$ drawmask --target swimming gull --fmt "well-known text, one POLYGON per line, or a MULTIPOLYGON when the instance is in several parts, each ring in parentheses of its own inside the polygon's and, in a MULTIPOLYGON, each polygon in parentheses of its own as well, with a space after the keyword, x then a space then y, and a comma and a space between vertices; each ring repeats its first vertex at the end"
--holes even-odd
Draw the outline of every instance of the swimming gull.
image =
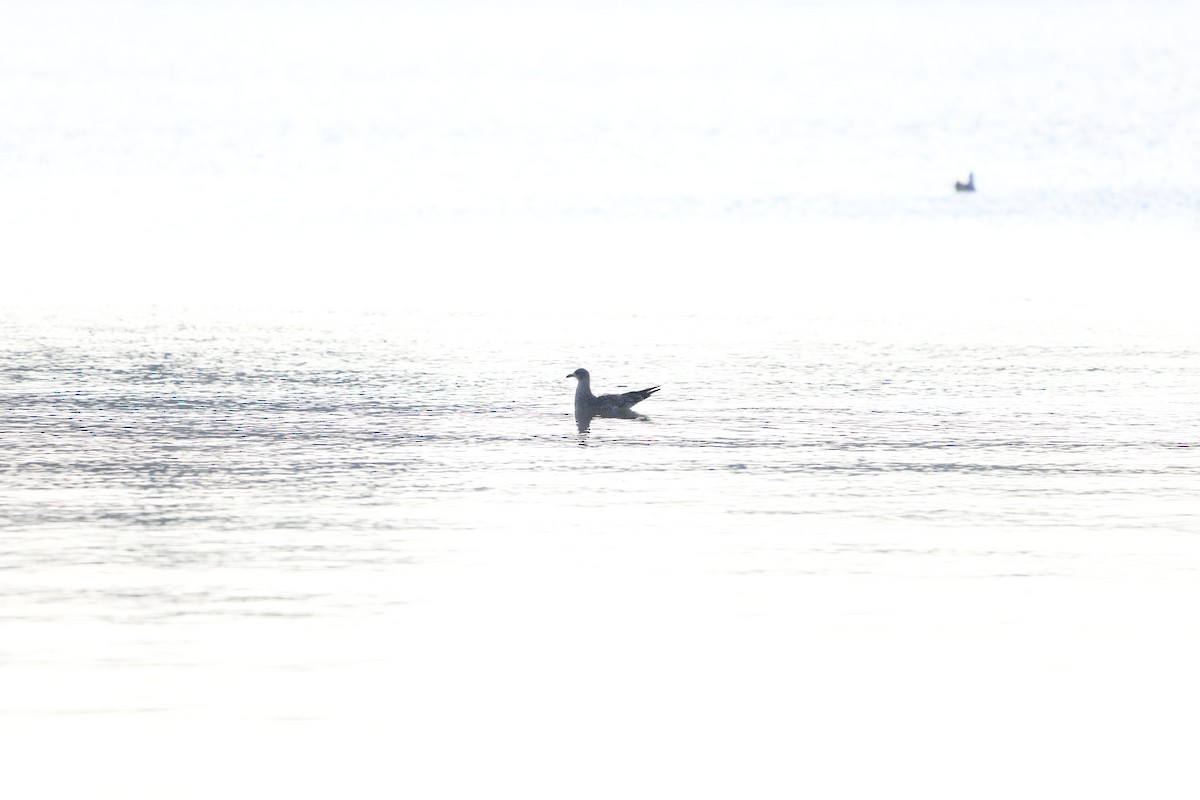
POLYGON ((589 371, 580 367, 565 377, 575 377, 578 381, 575 396, 575 409, 577 417, 582 415, 597 416, 618 416, 625 417, 636 416, 631 407, 646 399, 659 390, 660 386, 617 394, 594 395, 591 389, 589 371))
POLYGON ((973 172, 970 172, 967 183, 956 182, 955 187, 956 191, 975 191, 973 172))

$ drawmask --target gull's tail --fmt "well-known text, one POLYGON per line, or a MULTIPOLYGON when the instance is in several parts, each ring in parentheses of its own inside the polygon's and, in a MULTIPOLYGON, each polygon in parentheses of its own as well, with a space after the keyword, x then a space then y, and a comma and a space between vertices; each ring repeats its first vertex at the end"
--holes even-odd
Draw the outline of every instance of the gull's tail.
POLYGON ((628 402, 628 405, 633 405, 646 399, 659 390, 661 386, 655 386, 646 389, 628 392, 621 395, 621 399, 628 402))

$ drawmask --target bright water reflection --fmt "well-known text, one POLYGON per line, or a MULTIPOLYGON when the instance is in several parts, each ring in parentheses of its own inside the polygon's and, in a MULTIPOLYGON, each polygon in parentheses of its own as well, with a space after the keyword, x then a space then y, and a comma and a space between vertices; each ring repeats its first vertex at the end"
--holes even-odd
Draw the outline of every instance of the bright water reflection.
MULTIPOLYGON (((1083 699, 1061 681, 1098 669, 1103 682, 1169 664, 1157 698, 1187 690, 1200 659, 1190 643, 1199 564, 1193 400, 1200 387, 1192 339, 1031 324, 1000 338, 960 324, 897 335, 863 322, 846 338, 829 319, 598 318, 616 337, 599 345, 548 339, 564 320, 342 314, 241 317, 195 314, 8 315, 3 329, 3 618, 7 636, 5 718, 73 740, 98 733, 86 720, 103 718, 164 765, 180 762, 156 742, 162 730, 210 744, 240 774, 256 779, 282 768, 291 791, 309 795, 347 768, 376 775, 369 797, 396 785, 438 797, 471 792, 547 763, 522 754, 531 745, 558 760, 538 795, 588 762, 549 730, 569 731, 580 748, 617 745, 624 772, 660 781, 692 751, 727 753, 738 768, 698 768, 669 784, 705 793, 698 781, 732 787, 748 764, 773 772, 771 786, 832 786, 847 757, 847 712, 871 719, 873 752, 912 714, 923 737, 976 764, 941 729, 971 727, 952 699, 980 680, 1010 688, 972 701, 997 723, 981 736, 994 747, 1023 727, 1010 709, 1051 709, 1052 731, 1077 734, 1083 699), (604 373, 665 385, 648 420, 597 419, 580 435, 561 364, 605 362, 604 373), (392 779, 360 762, 376 738, 374 731, 405 747, 404 778, 392 779), (827 761, 797 784, 778 772, 782 747, 811 748, 827 761), (359 748, 323 767, 293 765, 286 752, 325 753, 333 735, 359 748), (486 777, 451 767, 455 751, 487 765, 486 777), (254 739, 266 741, 256 765, 234 755, 254 739), (725 731, 758 729, 746 744, 725 731)), ((210 796, 224 785, 216 775, 182 788, 155 770, 138 779, 109 775, 123 796, 210 796)), ((1107 712, 1131 724, 1158 720, 1110 698, 1107 712)), ((93 768, 110 773, 123 758, 103 744, 93 768)), ((616 776, 596 782, 597 796, 618 790, 616 776)), ((852 782, 861 791, 881 788, 865 775, 852 782)), ((907 764, 920 763, 920 750, 901 746, 907 764)))
POLYGON ((16 798, 813 798, 1196 798, 1198 545, 1196 197, 1200 25, 1189 2, 674 3, 158 2, 7 4, 0 32, 0 263, 5 266, 0 319, 0 791, 16 798), (608 391, 663 384, 641 420, 592 418, 581 435, 562 373, 586 363, 608 391), (972 170, 977 192, 952 190, 972 170))

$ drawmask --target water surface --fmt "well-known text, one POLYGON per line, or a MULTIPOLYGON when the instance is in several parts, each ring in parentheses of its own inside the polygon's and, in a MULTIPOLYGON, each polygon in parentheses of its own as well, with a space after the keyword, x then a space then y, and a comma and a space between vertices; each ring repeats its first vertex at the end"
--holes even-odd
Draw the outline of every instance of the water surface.
POLYGON ((0 262, 5 266, 0 331, 0 716, 8 794, 25 798, 397 797, 1195 797, 1200 544, 1196 284, 1200 27, 1188 2, 622 5, 126 2, 14 6, 0 29, 0 262), (567 372, 583 365, 603 392, 663 384, 638 421, 597 419, 585 436, 575 430, 567 372), (952 192, 973 170, 978 192, 952 192))

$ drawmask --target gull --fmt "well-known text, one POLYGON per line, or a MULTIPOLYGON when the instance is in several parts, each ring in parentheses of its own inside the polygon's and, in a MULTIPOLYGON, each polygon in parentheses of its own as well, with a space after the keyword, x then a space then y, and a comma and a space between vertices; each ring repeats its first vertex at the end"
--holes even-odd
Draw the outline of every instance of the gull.
POLYGON ((973 172, 969 174, 969 177, 967 183, 956 182, 955 187, 956 191, 975 191, 973 172))
POLYGON ((592 418, 596 416, 635 419, 639 418, 638 414, 632 410, 632 406, 646 399, 659 390, 659 386, 617 394, 608 394, 597 396, 592 393, 590 382, 590 374, 586 369, 580 368, 565 376, 569 378, 573 377, 578 380, 575 396, 575 416, 581 432, 585 431, 592 418))

